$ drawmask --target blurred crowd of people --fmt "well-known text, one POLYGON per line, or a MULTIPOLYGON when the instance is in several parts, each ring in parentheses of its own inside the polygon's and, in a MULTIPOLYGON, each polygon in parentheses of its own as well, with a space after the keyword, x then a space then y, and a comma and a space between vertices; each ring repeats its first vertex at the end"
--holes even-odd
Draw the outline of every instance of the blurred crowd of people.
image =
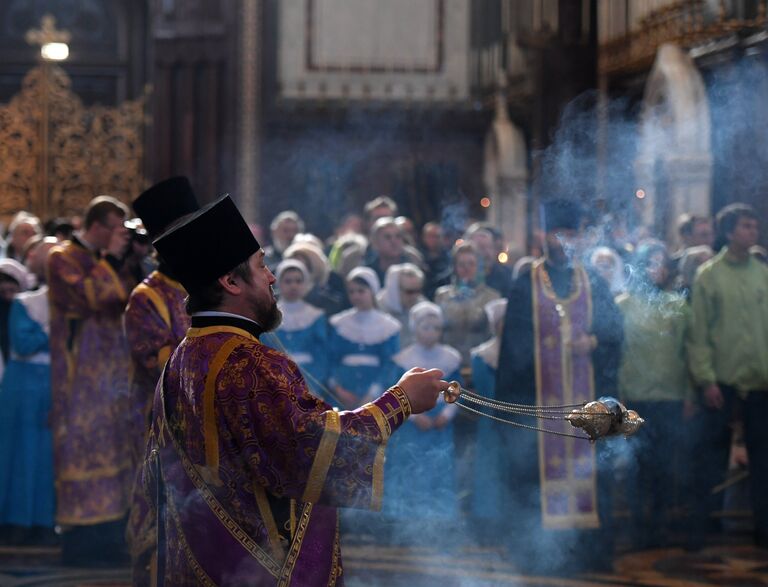
MULTIPOLYGON (((766 250, 758 246, 757 216, 747 205, 729 205, 716 219, 688 214, 679 221, 679 246, 673 247, 638 229, 630 234, 616 219, 571 227, 548 225, 526 257, 510 258, 500 229, 484 221, 470 221, 459 234, 434 220, 418 227, 386 196, 369 201, 361 214, 347 214, 328 240, 309 233, 297 212, 282 211, 269 224, 265 261, 274 274, 283 318, 278 329, 261 337, 261 342, 288 354, 299 366, 311 391, 341 409, 354 409, 374 398, 412 366, 435 367, 480 395, 508 399, 519 372, 503 370, 517 361, 515 346, 536 344, 512 328, 523 305, 530 314, 531 277, 542 267, 557 300, 575 300, 570 272, 560 292, 556 268, 584 268, 592 289, 608 292, 594 314, 612 315, 615 373, 595 373, 596 395, 614 395, 646 418, 645 428, 623 448, 613 441, 612 480, 622 479, 631 539, 637 548, 668 544, 674 533, 672 513, 687 512, 685 544, 695 549, 712 529, 712 512, 721 508, 733 434, 747 446, 737 465, 750 472, 756 543, 768 547, 768 434, 760 421, 768 415, 768 273, 766 250)), ((86 542, 90 525, 112 524, 113 531, 104 552, 119 552, 143 438, 146 407, 133 407, 131 354, 139 343, 126 339, 123 323, 128 294, 158 267, 147 232, 123 204, 110 198, 94 200, 81 217, 46 222, 20 211, 8 225, 0 252, 0 419, 0 522, 6 542, 54 542, 53 527, 78 528, 86 542), (87 259, 75 267, 65 250, 74 242, 87 259), (87 263, 104 265, 101 273, 78 274, 87 263), (92 508, 83 493, 100 496, 92 508)), ((413 417, 391 441, 386 467, 383 518, 391 523, 385 530, 393 541, 419 535, 431 521, 439 531, 468 519, 472 535, 487 539, 525 522, 519 500, 508 488, 515 484, 514 462, 538 457, 505 437, 504 427, 441 402, 430 412, 413 417)), ((602 342, 589 331, 571 342, 574 354, 599 354, 602 342)), ((141 360, 155 368, 168 357, 157 353, 141 360)), ((596 358, 591 368, 608 370, 596 358)), ((610 526, 600 511, 599 524, 610 526)))

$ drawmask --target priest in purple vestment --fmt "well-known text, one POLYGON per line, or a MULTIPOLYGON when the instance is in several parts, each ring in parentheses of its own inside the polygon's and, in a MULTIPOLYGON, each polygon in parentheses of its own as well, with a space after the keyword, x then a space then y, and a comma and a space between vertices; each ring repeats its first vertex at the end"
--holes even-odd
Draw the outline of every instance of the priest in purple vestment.
POLYGON ((65 563, 81 565, 120 557, 124 547, 122 535, 129 504, 134 467, 129 438, 128 402, 129 356, 122 324, 123 314, 128 295, 134 285, 123 263, 129 237, 123 223, 127 209, 121 202, 108 196, 99 196, 90 203, 85 215, 84 230, 51 251, 48 258, 52 405, 51 413, 57 505, 56 520, 65 530, 63 537, 63 558, 65 563))
POLYGON ((264 253, 227 195, 163 234, 154 245, 190 294, 187 308, 192 316, 192 327, 169 359, 158 383, 143 473, 143 492, 158 520, 157 557, 154 572, 159 585, 342 585, 343 579, 337 510, 339 506, 377 509, 381 507, 384 456, 388 438, 413 413, 422 413, 435 405, 439 392, 448 387, 439 370, 412 369, 380 397, 353 411, 339 411, 310 393, 298 367, 285 355, 260 343, 259 334, 277 327, 281 318, 271 286, 276 280, 264 263, 264 253))
MULTIPOLYGON (((160 374, 171 353, 184 337, 191 322, 185 308, 186 290, 174 277, 166 262, 159 258, 159 266, 134 288, 129 298, 124 320, 125 330, 131 355, 130 413, 132 421, 131 439, 134 443, 135 463, 140 474, 139 464, 143 461, 155 388, 160 374)), ((161 181, 140 194, 132 203, 133 209, 141 220, 150 238, 155 239, 175 221, 200 209, 188 178, 179 176, 161 181)), ((154 517, 150 515, 146 502, 134 497, 128 521, 127 537, 135 572, 149 573, 153 548, 154 517)), ((133 491, 140 491, 140 476, 133 491)))
MULTIPOLYGON (((132 415, 135 419, 136 428, 133 434, 137 449, 137 460, 143 460, 149 415, 158 378, 171 353, 183 338, 190 324, 189 317, 185 309, 186 290, 174 277, 166 262, 159 258, 158 268, 150 274, 131 292, 125 314, 125 328, 132 359, 131 386, 132 415)), ((198 210, 199 204, 187 177, 172 177, 152 186, 135 199, 132 205, 151 239, 155 239, 175 221, 198 210)))
MULTIPOLYGON (((588 273, 579 261, 579 234, 583 216, 582 208, 574 201, 552 199, 543 205, 543 222, 546 233, 546 250, 544 258, 534 261, 529 271, 517 277, 510 292, 502 334, 495 393, 497 399, 514 403, 546 405, 576 404, 617 393, 617 375, 623 335, 622 318, 607 283, 597 275, 588 273)), ((501 468, 505 479, 503 496, 510 530, 504 537, 521 566, 532 572, 551 572, 559 569, 600 570, 610 565, 612 558, 611 504, 609 459, 599 457, 611 447, 609 442, 593 444, 585 440, 498 425, 506 448, 501 468)), ((544 421, 545 428, 567 433, 576 431, 566 421, 544 421)), ((523 419, 522 424, 537 425, 537 420, 523 419)))

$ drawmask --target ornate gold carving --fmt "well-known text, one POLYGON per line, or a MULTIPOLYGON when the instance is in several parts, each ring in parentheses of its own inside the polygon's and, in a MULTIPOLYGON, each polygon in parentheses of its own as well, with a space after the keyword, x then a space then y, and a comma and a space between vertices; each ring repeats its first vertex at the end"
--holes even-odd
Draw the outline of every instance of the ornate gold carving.
POLYGON ((44 218, 82 213, 90 199, 99 194, 109 194, 127 202, 146 187, 143 172, 143 132, 146 121, 145 108, 147 92, 137 100, 124 102, 116 107, 93 106, 85 107, 79 97, 72 92, 70 79, 62 68, 50 63, 43 63, 28 72, 23 81, 21 91, 6 104, 0 105, 0 217, 11 215, 21 209, 28 209, 44 218))
POLYGON ((764 28, 768 22, 766 15, 766 0, 760 0, 756 17, 752 19, 729 17, 726 13, 724 3, 720 3, 718 12, 711 21, 707 23, 706 6, 705 0, 679 0, 652 12, 641 22, 640 28, 601 44, 599 48, 598 61, 598 72, 603 75, 640 71, 650 68, 659 46, 665 43, 673 43, 685 48, 689 48, 730 35, 737 31, 764 28))

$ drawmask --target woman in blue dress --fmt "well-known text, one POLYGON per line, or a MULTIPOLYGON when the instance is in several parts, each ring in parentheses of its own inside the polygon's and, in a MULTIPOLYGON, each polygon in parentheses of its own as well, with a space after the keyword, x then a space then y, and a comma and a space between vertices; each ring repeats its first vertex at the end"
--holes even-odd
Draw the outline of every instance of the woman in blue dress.
MULTIPOLYGON (((502 518, 502 508, 500 491, 503 480, 500 473, 500 460, 501 442, 496 423, 486 418, 478 418, 472 494, 471 499, 471 513, 482 535, 495 535, 489 531, 488 525, 498 523, 502 518)), ((496 299, 486 304, 484 308, 489 324, 494 335, 487 341, 471 350, 472 381, 474 390, 477 394, 493 399, 495 395, 495 382, 499 359, 500 339, 507 303, 507 299, 496 299)))
MULTIPOLYGON (((453 421, 457 407, 439 400, 437 405, 430 411, 410 417, 390 440, 385 469, 384 513, 397 521, 394 537, 407 541, 431 530, 435 531, 435 538, 445 527, 445 523, 458 520, 458 505, 455 466, 453 421)), ((431 302, 425 301, 417 304, 410 310, 409 321, 415 342, 398 353, 393 359, 395 371, 390 379, 398 377, 413 367, 419 366, 442 369, 445 380, 460 380, 461 353, 454 348, 440 343, 443 332, 444 318, 440 307, 431 302)))
POLYGON ((375 296, 380 288, 379 278, 371 268, 357 267, 348 274, 346 281, 348 295, 353 307, 331 317, 328 347, 330 359, 329 386, 342 408, 353 409, 378 396, 392 380, 388 376, 391 371, 391 358, 399 349, 400 323, 394 318, 376 308, 375 296))
MULTIPOLYGON (((9 319, 10 356, 0 388, 0 517, 0 523, 22 527, 33 531, 26 538, 35 538, 34 532, 39 532, 42 537, 54 524, 54 492, 52 438, 48 422, 48 414, 51 405, 48 302, 47 285, 35 291, 19 294, 12 302, 9 319)), ((43 277, 44 255, 51 247, 52 243, 40 242, 29 254, 31 267, 40 256, 38 276, 43 277)))
POLYGON ((282 321, 278 329, 260 337, 263 343, 287 354, 299 367, 311 391, 323 399, 330 400, 324 383, 328 375, 328 359, 326 350, 327 338, 327 321, 324 311, 303 300, 310 286, 309 274, 305 264, 296 259, 288 259, 280 262, 276 269, 276 276, 279 293, 278 306, 282 313, 282 321))

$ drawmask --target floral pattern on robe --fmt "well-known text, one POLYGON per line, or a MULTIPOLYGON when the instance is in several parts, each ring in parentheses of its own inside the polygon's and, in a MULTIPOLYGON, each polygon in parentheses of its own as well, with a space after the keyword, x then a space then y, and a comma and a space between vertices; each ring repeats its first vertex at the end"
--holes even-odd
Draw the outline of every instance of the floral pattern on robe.
POLYGON ((153 454, 167 454, 168 438, 178 447, 176 454, 187 469, 165 459, 161 467, 163 492, 169 497, 163 526, 166 542, 163 552, 165 584, 235 584, 241 579, 232 569, 246 569, 252 555, 260 561, 254 568, 264 577, 248 576, 252 584, 299 585, 342 584, 336 506, 381 509, 384 453, 389 435, 405 421, 405 406, 391 391, 354 411, 339 412, 310 393, 297 365, 284 355, 262 344, 245 330, 229 326, 192 328, 169 360, 155 404, 153 424, 144 469, 144 494, 155 509, 158 481, 152 471, 153 454), (235 527, 241 543, 254 544, 239 560, 223 563, 222 554, 208 538, 225 526, 235 527), (195 518, 185 527, 184 516, 197 507, 195 518), (196 490, 179 490, 194 477, 196 490))
POLYGON ((48 257, 52 402, 51 414, 57 501, 57 523, 65 525, 93 524, 117 520, 125 515, 128 507, 133 469, 128 417, 129 356, 122 323, 127 294, 133 284, 129 277, 117 273, 108 260, 101 258, 77 242, 67 241, 63 245, 53 248, 48 257))

